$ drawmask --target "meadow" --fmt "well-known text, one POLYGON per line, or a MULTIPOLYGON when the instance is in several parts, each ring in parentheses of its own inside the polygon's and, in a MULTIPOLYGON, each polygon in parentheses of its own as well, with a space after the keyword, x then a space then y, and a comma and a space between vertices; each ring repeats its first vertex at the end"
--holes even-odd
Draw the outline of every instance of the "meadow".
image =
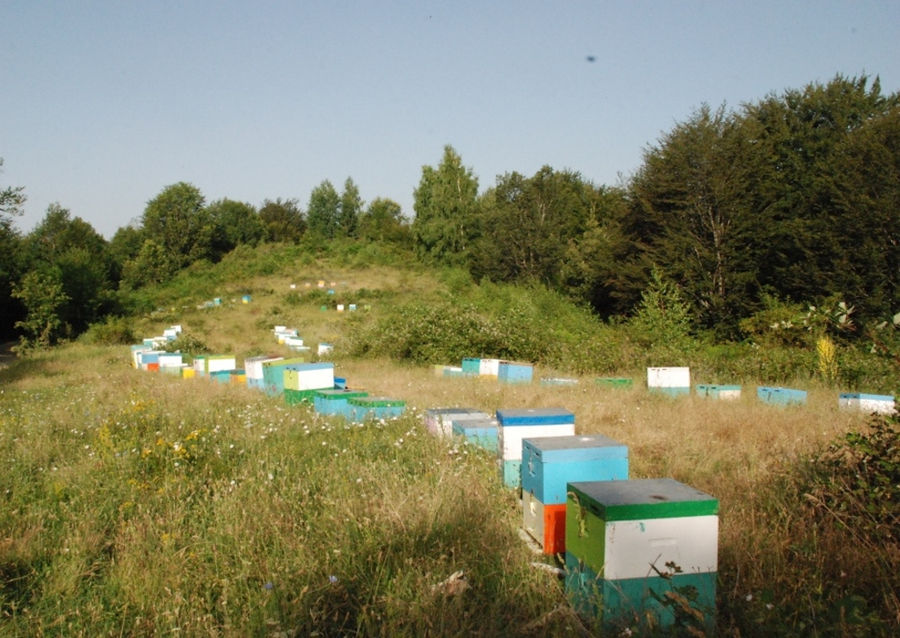
MULTIPOLYGON (((602 337, 567 360, 565 334, 581 340, 579 309, 554 307, 554 332, 533 322, 516 291, 466 292, 467 284, 452 274, 442 280, 420 270, 306 264, 289 274, 272 265, 243 275, 193 273, 193 287, 176 280, 149 313, 118 323, 136 337, 158 334, 171 323, 180 323, 196 348, 245 356, 286 350, 272 341, 272 325, 296 326, 309 342, 333 341, 335 372, 356 389, 407 400, 407 414, 395 420, 353 425, 239 386, 133 370, 127 344, 103 344, 102 329, 82 341, 20 358, 0 374, 0 635, 75 636, 179 634, 192 636, 433 635, 595 635, 594 625, 571 611, 553 558, 539 555, 520 537, 522 514, 516 495, 502 486, 494 458, 471 444, 429 436, 421 424, 425 409, 460 405, 492 412, 500 408, 563 407, 576 414, 576 433, 601 433, 628 445, 631 477, 671 477, 715 495, 720 502, 717 622, 720 635, 892 635, 900 627, 897 421, 837 408, 837 388, 795 368, 785 380, 809 390, 806 406, 774 407, 756 401, 756 364, 742 367, 743 397, 736 401, 652 395, 643 387, 643 354, 602 337), (578 378, 575 386, 508 385, 485 379, 439 377, 421 359, 386 356, 368 330, 386 320, 403 330, 390 310, 416 301, 458 299, 463 293, 476 308, 487 296, 520 308, 523 321, 550 343, 534 375, 578 378), (620 352, 621 368, 605 362, 601 370, 636 379, 632 389, 601 388, 584 362, 584 352, 620 352), (358 313, 336 313, 333 302, 345 299, 360 304, 358 313), (220 308, 197 307, 217 293, 226 301, 220 308), (319 279, 335 284, 334 298, 317 289, 319 279), (245 292, 254 295, 250 305, 231 302, 245 292)), ((723 382, 717 364, 697 360, 698 382, 723 382)), ((433 363, 456 364, 438 349, 433 363)))

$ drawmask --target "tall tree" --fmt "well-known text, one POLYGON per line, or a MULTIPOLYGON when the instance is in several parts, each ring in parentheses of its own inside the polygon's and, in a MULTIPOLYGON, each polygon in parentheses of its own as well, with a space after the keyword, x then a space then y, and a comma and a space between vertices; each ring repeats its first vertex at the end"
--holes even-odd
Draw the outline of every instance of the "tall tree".
POLYGON ((789 90, 745 107, 745 117, 753 121, 759 132, 755 139, 756 150, 767 160, 757 164, 758 171, 754 174, 755 209, 762 212, 763 219, 757 239, 762 248, 759 277, 761 284, 779 292, 781 296, 806 301, 843 293, 839 273, 846 219, 845 212, 834 201, 834 184, 842 179, 840 172, 844 170, 842 154, 848 138, 868 122, 883 116, 900 104, 898 95, 883 96, 877 77, 870 85, 868 77, 848 78, 839 75, 826 84, 813 83, 800 90, 789 90))
POLYGON ((400 242, 408 238, 408 229, 402 214, 402 208, 397 202, 384 198, 377 198, 372 201, 364 214, 359 219, 359 237, 367 241, 400 242))
POLYGON ((414 193, 414 208, 416 216, 412 224, 412 231, 416 249, 420 256, 436 262, 459 265, 465 264, 476 221, 477 211, 478 182, 471 169, 464 168, 460 155, 448 144, 444 149, 442 160, 438 167, 423 166, 420 182, 414 193))
POLYGON ((48 207, 46 215, 25 239, 29 261, 29 269, 44 273, 53 272, 55 280, 60 284, 64 299, 58 305, 59 319, 67 334, 78 334, 114 307, 114 291, 113 275, 115 268, 108 250, 108 243, 91 225, 79 217, 72 217, 70 211, 55 203, 48 207))
POLYGON ((333 239, 337 233, 339 212, 341 203, 341 198, 330 181, 325 180, 312 190, 307 209, 307 226, 309 234, 320 240, 333 239))
POLYGON ((223 198, 208 205, 206 211, 214 230, 212 246, 214 256, 217 260, 240 244, 256 245, 264 239, 266 230, 262 220, 254 207, 250 204, 223 198))
POLYGON ((499 177, 496 185, 484 199, 479 227, 481 236, 471 256, 473 274, 478 277, 486 275, 497 280, 536 280, 557 288, 562 285, 561 270, 565 257, 567 241, 581 233, 592 216, 597 203, 597 193, 593 186, 581 179, 580 174, 569 171, 556 171, 545 165, 530 179, 515 172, 499 177))
MULTIPOLYGON (((145 238, 153 241, 167 253, 171 269, 178 269, 186 266, 198 259, 210 257, 214 232, 211 221, 205 210, 205 198, 197 187, 185 182, 180 182, 166 187, 148 203, 143 215, 142 221, 145 238)), ((168 274, 174 274, 174 270, 168 274)))
POLYGON ((359 190, 352 178, 348 177, 345 181, 341 195, 339 213, 337 223, 337 234, 343 237, 348 237, 353 238, 358 236, 359 226, 359 219, 363 210, 363 201, 360 195, 359 190))
POLYGON ((630 191, 633 208, 630 223, 634 239, 644 246, 647 257, 680 285, 700 316, 709 325, 726 324, 736 327, 737 319, 749 303, 745 287, 756 278, 752 258, 748 264, 746 252, 753 244, 751 239, 755 231, 746 196, 747 182, 753 163, 748 160, 753 148, 738 118, 721 107, 715 111, 704 105, 686 122, 679 124, 644 154, 644 163, 632 181, 630 191), (742 271, 740 265, 751 268, 749 272, 742 271))
POLYGON ((306 221, 304 215, 296 199, 283 200, 278 197, 275 201, 265 200, 259 211, 259 216, 265 228, 267 241, 278 242, 297 243, 306 231, 306 221))

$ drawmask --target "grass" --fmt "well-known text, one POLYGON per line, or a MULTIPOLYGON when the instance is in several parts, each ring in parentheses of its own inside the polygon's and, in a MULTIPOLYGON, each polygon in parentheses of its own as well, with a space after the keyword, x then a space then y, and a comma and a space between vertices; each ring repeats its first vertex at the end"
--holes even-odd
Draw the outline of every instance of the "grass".
POLYGON ((575 412, 577 433, 602 433, 629 446, 631 477, 673 477, 720 499, 718 629, 722 635, 892 635, 900 623, 897 539, 880 528, 877 545, 845 515, 851 499, 837 496, 838 466, 815 464, 829 443, 871 427, 866 415, 837 409, 836 388, 802 378, 793 380, 809 392, 807 405, 779 408, 758 403, 752 378, 737 402, 647 394, 638 365, 613 371, 636 379, 633 389, 608 389, 593 384, 595 374, 541 363, 534 375, 577 377, 577 386, 503 385, 486 379, 437 377, 426 365, 350 356, 340 346, 359 325, 386 317, 402 301, 441 298, 448 289, 426 273, 385 266, 363 271, 318 264, 298 269, 296 276, 259 274, 226 284, 254 295, 247 306, 222 292, 223 306, 199 310, 203 295, 133 320, 135 334, 152 335, 177 322, 214 352, 243 356, 286 350, 271 338, 273 324, 295 326, 311 344, 323 339, 339 344, 331 361, 352 387, 407 400, 408 414, 401 419, 359 427, 324 418, 243 387, 132 370, 127 347, 73 344, 22 359, 0 373, 0 635, 403 635, 576 635, 592 633, 591 624, 573 613, 556 576, 532 565, 539 560, 518 536, 522 516, 515 496, 502 487, 494 459, 472 447, 425 435, 421 412, 431 407, 464 406, 483 409, 559 406, 575 412), (335 302, 369 301, 371 309, 354 313, 319 310, 318 280, 335 281, 335 302), (441 584, 461 570, 465 579, 456 594, 441 584))

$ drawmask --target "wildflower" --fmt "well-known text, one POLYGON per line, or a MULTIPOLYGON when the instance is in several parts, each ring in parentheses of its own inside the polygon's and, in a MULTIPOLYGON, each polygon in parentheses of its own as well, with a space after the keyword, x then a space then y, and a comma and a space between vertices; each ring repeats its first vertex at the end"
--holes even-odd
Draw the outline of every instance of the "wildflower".
POLYGON ((338 582, 338 578, 334 575, 329 575, 329 581, 331 584, 335 584, 338 582))
POLYGON ((267 590, 272 590, 274 586, 272 582, 270 581, 269 581, 264 584, 264 588, 267 590))

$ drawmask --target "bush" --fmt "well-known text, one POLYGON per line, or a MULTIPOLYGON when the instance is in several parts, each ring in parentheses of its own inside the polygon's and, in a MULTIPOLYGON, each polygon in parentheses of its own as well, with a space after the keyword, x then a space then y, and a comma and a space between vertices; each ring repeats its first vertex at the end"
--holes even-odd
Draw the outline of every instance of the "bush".
POLYGON ((134 330, 130 319, 123 317, 113 317, 109 316, 103 322, 91 324, 81 339, 90 344, 109 345, 130 344, 136 341, 134 330))

